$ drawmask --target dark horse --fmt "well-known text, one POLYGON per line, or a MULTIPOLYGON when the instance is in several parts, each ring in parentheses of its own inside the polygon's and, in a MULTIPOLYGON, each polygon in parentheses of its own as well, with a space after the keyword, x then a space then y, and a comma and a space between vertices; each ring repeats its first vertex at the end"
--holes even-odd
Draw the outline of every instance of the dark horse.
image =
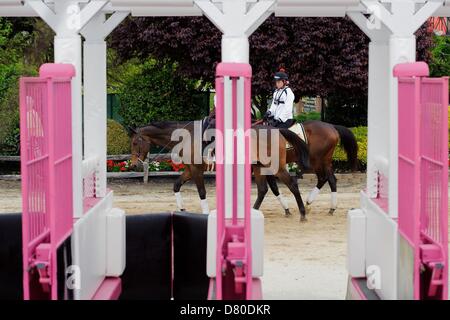
MULTIPOLYGON (((182 185, 189 180, 193 179, 196 184, 200 199, 203 213, 208 213, 209 209, 206 200, 206 191, 204 183, 204 173, 209 165, 203 156, 203 126, 201 121, 179 122, 166 121, 168 122, 153 122, 146 126, 131 130, 131 165, 136 166, 139 161, 144 161, 152 144, 171 149, 180 144, 179 140, 174 142, 174 134, 177 129, 182 129, 178 134, 184 131, 189 139, 189 149, 190 155, 187 162, 184 156, 185 169, 175 183, 173 188, 179 210, 185 210, 180 191, 182 185), (201 159, 196 159, 200 148, 201 159)), ((265 155, 271 156, 271 147, 272 135, 276 134, 278 161, 271 173, 282 181, 294 195, 299 209, 302 221, 306 221, 306 212, 298 186, 297 179, 292 177, 286 169, 286 164, 294 162, 304 168, 310 168, 308 149, 307 145, 294 133, 286 129, 277 129, 264 126, 255 126, 256 137, 252 135, 252 139, 256 138, 258 143, 251 143, 259 149, 266 149, 265 155), (261 138, 260 130, 267 130, 268 134, 265 140, 261 138), (287 143, 293 147, 294 152, 288 152, 287 143)), ((265 181, 261 172, 262 168, 270 168, 273 163, 264 163, 259 157, 260 152, 252 152, 253 169, 257 181, 265 181)), ((180 155, 184 157, 182 148, 180 155)))

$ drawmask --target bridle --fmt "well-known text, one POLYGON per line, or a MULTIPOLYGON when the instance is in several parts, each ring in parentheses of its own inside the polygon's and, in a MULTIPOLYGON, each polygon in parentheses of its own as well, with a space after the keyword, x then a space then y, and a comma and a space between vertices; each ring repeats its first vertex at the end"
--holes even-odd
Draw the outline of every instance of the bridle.
POLYGON ((139 162, 143 164, 145 159, 145 155, 144 157, 144 160, 140 160, 142 159, 140 158, 142 154, 141 145, 143 142, 148 144, 149 145, 152 143, 150 142, 145 140, 139 132, 135 134, 138 136, 133 139, 138 139, 138 151, 137 153, 133 152, 132 155, 136 156, 139 162))

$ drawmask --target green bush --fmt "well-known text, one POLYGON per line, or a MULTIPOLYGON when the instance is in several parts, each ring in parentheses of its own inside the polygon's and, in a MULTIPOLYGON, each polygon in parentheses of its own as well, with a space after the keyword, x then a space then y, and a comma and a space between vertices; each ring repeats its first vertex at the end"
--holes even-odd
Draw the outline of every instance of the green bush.
POLYGON ((130 140, 127 132, 122 125, 115 121, 108 118, 107 123, 107 154, 109 155, 128 154, 130 151, 130 140))
POLYGON ((309 113, 304 112, 294 117, 297 122, 303 122, 309 120, 321 120, 321 116, 320 112, 307 112, 309 113))
POLYGON ((19 77, 23 75, 30 76, 36 75, 37 71, 32 67, 26 67, 18 63, 17 64, 5 65, 0 65, 0 154, 5 155, 18 155, 20 150, 19 121, 19 77))
MULTIPOLYGON (((356 127, 351 129, 354 134, 357 141, 358 147, 358 153, 359 169, 364 170, 367 166, 367 127, 356 127)), ((339 145, 336 149, 333 156, 333 162, 335 162, 335 166, 339 169, 346 167, 347 158, 346 154, 341 145, 339 145)))
POLYGON ((141 67, 139 72, 131 75, 130 78, 125 81, 120 93, 121 107, 119 113, 123 118, 124 125, 129 126, 140 126, 148 123, 152 121, 173 120, 192 120, 201 118, 204 112, 200 106, 196 105, 194 97, 196 89, 196 82, 182 78, 177 72, 175 64, 171 63, 162 64, 152 60, 144 63, 141 67))

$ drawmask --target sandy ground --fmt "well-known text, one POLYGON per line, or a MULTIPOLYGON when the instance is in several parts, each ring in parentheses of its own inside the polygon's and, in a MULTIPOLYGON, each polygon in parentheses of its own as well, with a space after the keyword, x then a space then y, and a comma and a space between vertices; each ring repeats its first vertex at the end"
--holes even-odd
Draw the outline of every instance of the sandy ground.
MULTIPOLYGON (((280 191, 286 196, 293 216, 289 218, 283 217, 283 211, 275 197, 269 192, 261 208, 265 216, 264 270, 263 289, 265 299, 345 299, 347 275, 345 266, 346 258, 346 213, 348 209, 358 207, 359 199, 358 191, 364 186, 338 183, 338 191, 339 207, 334 216, 328 216, 330 197, 329 190, 326 186, 313 205, 307 223, 300 223, 294 198, 283 185, 280 191)), ((172 211, 176 209, 172 188, 173 180, 151 180, 146 186, 139 180, 130 181, 110 182, 108 187, 115 191, 115 206, 123 209, 129 214, 172 211)), ((0 181, 0 213, 21 212, 20 183, 12 181, 0 181)), ((195 185, 188 183, 183 187, 182 192, 187 210, 200 213, 200 206, 195 185)), ((215 207, 215 194, 214 179, 206 182, 210 209, 215 207)), ((303 183, 300 179, 300 185, 304 198, 314 185, 303 183)), ((253 201, 256 197, 256 188, 253 188, 253 201)))

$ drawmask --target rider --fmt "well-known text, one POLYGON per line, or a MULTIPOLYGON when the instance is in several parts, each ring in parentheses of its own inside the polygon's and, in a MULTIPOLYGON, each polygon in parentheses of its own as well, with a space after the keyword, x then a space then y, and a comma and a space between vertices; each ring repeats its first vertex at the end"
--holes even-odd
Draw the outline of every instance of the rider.
POLYGON ((264 119, 269 125, 280 128, 288 128, 292 126, 295 122, 293 118, 293 106, 295 98, 293 91, 289 88, 288 83, 288 76, 284 69, 280 69, 280 71, 276 73, 274 77, 276 89, 274 92, 271 106, 264 116, 264 119))

